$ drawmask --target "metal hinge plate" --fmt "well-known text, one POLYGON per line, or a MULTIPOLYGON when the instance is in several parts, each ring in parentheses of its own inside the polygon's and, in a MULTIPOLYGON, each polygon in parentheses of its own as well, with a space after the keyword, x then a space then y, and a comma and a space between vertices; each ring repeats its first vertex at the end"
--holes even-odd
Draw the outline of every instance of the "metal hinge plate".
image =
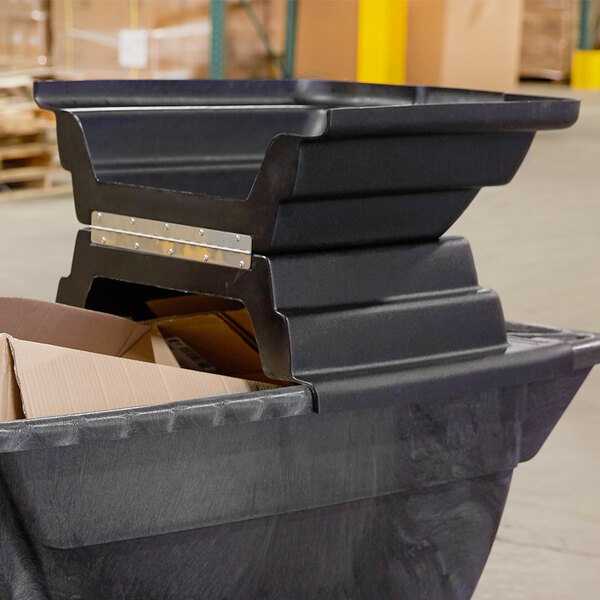
POLYGON ((140 218, 123 215, 94 211, 92 215, 91 230, 91 241, 95 244, 145 253, 214 264, 241 269, 251 268, 252 246, 251 236, 161 221, 140 218))

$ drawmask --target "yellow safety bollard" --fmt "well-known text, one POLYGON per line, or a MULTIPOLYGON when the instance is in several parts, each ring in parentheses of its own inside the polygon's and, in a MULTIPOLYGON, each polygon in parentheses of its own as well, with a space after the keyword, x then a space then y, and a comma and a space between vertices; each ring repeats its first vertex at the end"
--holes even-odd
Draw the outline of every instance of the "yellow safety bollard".
POLYGON ((357 80, 362 82, 394 84, 405 84, 406 72, 407 6, 407 0, 359 0, 358 17, 357 80))
POLYGON ((574 88, 583 89, 600 89, 600 50, 580 50, 575 51, 572 56, 571 79, 571 84, 574 88))

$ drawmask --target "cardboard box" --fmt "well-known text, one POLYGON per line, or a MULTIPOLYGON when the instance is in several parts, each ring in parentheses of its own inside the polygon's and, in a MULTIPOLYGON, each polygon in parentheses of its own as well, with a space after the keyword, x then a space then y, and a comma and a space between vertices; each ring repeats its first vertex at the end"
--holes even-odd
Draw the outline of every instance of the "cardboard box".
POLYGON ((536 78, 554 80, 564 80, 568 78, 570 70, 572 54, 576 47, 576 35, 578 19, 578 0, 525 0, 524 6, 520 72, 522 78, 536 78))
POLYGON ((157 317, 171 317, 176 316, 191 315, 204 312, 229 311, 243 309, 244 307, 243 303, 236 300, 205 294, 189 294, 185 295, 150 300, 146 303, 151 312, 157 317))
POLYGON ((244 326, 245 311, 234 311, 227 313, 203 313, 180 317, 169 317, 157 320, 156 325, 177 359, 183 367, 222 373, 235 377, 257 380, 267 380, 262 371, 258 350, 252 334, 244 326))
POLYGON ((54 303, 22 298, 0 298, 0 332, 23 340, 42 343, 113 356, 120 356, 124 354, 150 332, 150 326, 112 315, 54 303))
POLYGON ((247 311, 239 301, 205 295, 188 295, 149 301, 147 305, 158 318, 149 322, 157 328, 182 367, 220 373, 231 376, 269 384, 275 384, 263 372, 251 318, 247 311))
POLYGON ((342 80, 355 80, 357 75, 358 13, 358 0, 303 0, 299 3, 298 12, 295 66, 295 77, 342 80))
MULTIPOLYGON (((0 421, 105 410, 145 405, 152 405, 197 398, 248 392, 265 387, 249 381, 146 362, 122 358, 147 340, 158 335, 155 328, 119 317, 56 304, 23 299, 3 298, 0 304, 0 421)), ((173 359, 167 351, 167 358, 173 364, 173 359)), ((167 346, 159 344, 159 348, 165 351, 167 346)))
POLYGON ((26 69, 44 66, 48 63, 49 47, 48 0, 2 0, 0 14, 0 67, 26 69))
POLYGON ((520 58, 523 0, 410 0, 408 14, 407 58, 407 83, 411 85, 424 85, 504 91, 513 89, 518 83, 520 58))
MULTIPOLYGON (((134 3, 105 0, 54 0, 51 7, 51 20, 53 36, 52 51, 52 63, 57 71, 69 76, 85 78, 172 78, 207 77, 210 58, 211 25, 209 0, 140 0, 134 3), (132 11, 132 4, 138 9, 132 11)), ((228 0, 226 18, 225 53, 226 75, 230 77, 269 77, 278 74, 248 14, 240 3, 228 0)), ((257 17, 267 31, 275 36, 283 26, 274 20, 281 14, 273 9, 274 0, 253 0, 252 5, 257 17)))

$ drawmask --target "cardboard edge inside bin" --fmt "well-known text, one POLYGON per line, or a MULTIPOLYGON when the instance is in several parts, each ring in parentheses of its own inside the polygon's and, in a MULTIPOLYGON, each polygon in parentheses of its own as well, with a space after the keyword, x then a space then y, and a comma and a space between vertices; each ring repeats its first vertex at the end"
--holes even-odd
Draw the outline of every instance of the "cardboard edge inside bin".
POLYGON ((4 334, 0 334, 0 422, 11 421, 24 418, 21 402, 20 394, 14 373, 14 364, 8 341, 8 336, 4 334))
POLYGON ((0 299, 0 331, 22 340, 48 344, 114 356, 121 356, 150 331, 150 327, 125 318, 99 312, 56 303, 24 298, 4 297, 0 299))
POLYGON ((145 323, 139 323, 129 319, 109 314, 60 304, 25 298, 5 297, 0 299, 0 332, 8 334, 20 340, 36 342, 97 353, 128 358, 170 366, 179 366, 169 347, 157 328, 145 323))
POLYGON ((19 404, 27 418, 84 413, 123 408, 154 405, 199 398, 237 394, 255 391, 256 387, 250 381, 104 355, 22 340, 4 334, 0 336, 0 353, 3 371, 0 388, 2 393, 0 414, 5 421, 19 418, 19 404))

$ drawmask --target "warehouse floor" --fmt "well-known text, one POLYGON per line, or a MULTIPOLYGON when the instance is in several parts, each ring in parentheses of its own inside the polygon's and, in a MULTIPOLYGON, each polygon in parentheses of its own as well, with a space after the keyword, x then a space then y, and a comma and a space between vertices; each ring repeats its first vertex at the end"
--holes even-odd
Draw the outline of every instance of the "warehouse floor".
MULTIPOLYGON (((583 102, 579 124, 567 131, 539 133, 517 178, 507 187, 484 189, 451 231, 471 240, 481 283, 499 292, 508 319, 600 331, 600 94, 578 93, 583 102)), ((530 462, 517 468, 498 536, 474 600, 562 600, 569 598, 596 600, 600 594, 600 366, 589 378, 539 454, 530 462)), ((77 225, 70 198, 1 203, 0 195, 0 294, 53 299, 59 275, 67 274, 77 225)), ((569 89, 555 86, 529 86, 524 92, 569 95, 569 89)))

